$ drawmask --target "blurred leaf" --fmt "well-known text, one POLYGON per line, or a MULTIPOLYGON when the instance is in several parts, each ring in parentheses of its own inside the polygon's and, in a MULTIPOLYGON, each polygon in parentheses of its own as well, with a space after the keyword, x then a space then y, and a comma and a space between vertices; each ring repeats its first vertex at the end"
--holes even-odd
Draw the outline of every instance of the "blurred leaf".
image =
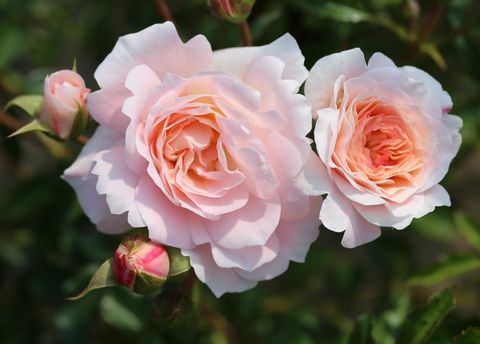
POLYGON ((182 255, 180 250, 177 248, 171 247, 167 247, 167 252, 169 257, 170 263, 169 277, 170 276, 175 276, 183 273, 189 270, 191 267, 189 258, 182 255))
POLYGON ((468 217, 464 213, 458 212, 454 214, 454 222, 456 226, 462 233, 465 237, 469 243, 471 245, 479 251, 480 251, 480 229, 476 227, 468 217))
POLYGON ((461 334, 456 337, 455 336, 454 343, 457 344, 476 344, 480 343, 480 328, 476 327, 471 327, 461 332, 461 334))
POLYGON ((115 279, 113 274, 112 263, 114 259, 110 258, 101 265, 94 274, 86 288, 76 296, 67 298, 69 300, 77 300, 83 297, 90 292, 97 289, 108 287, 116 285, 115 279))
POLYGON ((353 23, 364 22, 373 20, 372 16, 368 13, 354 8, 349 6, 332 2, 327 2, 322 5, 317 7, 317 13, 323 17, 329 18, 338 21, 349 22, 353 23))
POLYGON ((398 344, 420 344, 425 342, 448 313, 455 308, 455 288, 447 288, 433 295, 428 302, 426 306, 411 313, 408 317, 399 337, 398 344))
POLYGON ((52 132, 50 128, 46 127, 44 124, 39 121, 35 119, 8 136, 10 138, 23 134, 34 131, 47 132, 52 132))
POLYGON ((43 96, 39 95, 22 95, 17 97, 16 97, 7 103, 4 108, 6 110, 14 106, 18 107, 25 111, 29 115, 32 117, 36 117, 40 110, 43 102, 43 96))
POLYGON ((373 344, 371 333, 372 327, 372 318, 368 315, 363 315, 358 317, 356 321, 353 329, 350 335, 348 340, 348 344, 373 344))
POLYGON ((448 243, 455 239, 456 235, 454 230, 452 230, 453 226, 449 210, 440 208, 434 212, 430 213, 425 216, 415 220, 412 225, 416 229, 418 229, 420 234, 431 240, 432 239, 438 240, 442 242, 448 243))
POLYGON ((102 299, 100 303, 100 311, 102 319, 107 323, 112 326, 118 329, 131 331, 134 332, 138 332, 143 328, 141 319, 127 307, 121 303, 115 298, 112 295, 106 294, 102 299))
POLYGON ((441 70, 445 70, 447 67, 447 65, 443 57, 438 49, 435 44, 431 43, 422 43, 419 48, 421 52, 422 52, 431 57, 441 70))
POLYGON ((19 29, 15 27, 2 25, 0 28, 0 32, 3 32, 0 36, 0 70, 2 70, 14 59, 21 54, 25 47, 25 38, 23 33, 19 29))
POLYGON ((475 256, 465 255, 460 256, 456 255, 452 255, 442 258, 441 260, 409 278, 406 283, 410 286, 432 286, 445 281, 449 279, 480 268, 480 258, 475 256))
POLYGON ((395 344, 395 338, 394 334, 398 332, 398 328, 402 325, 408 315, 410 303, 410 297, 408 293, 402 290, 397 292, 393 295, 391 297, 394 306, 391 309, 387 310, 378 318, 372 320, 372 327, 371 334, 373 339, 376 344, 395 344))
POLYGON ((402 40, 411 41, 413 40, 413 38, 406 29, 402 27, 390 20, 383 17, 377 16, 367 12, 345 5, 332 2, 328 2, 321 5, 314 6, 306 4, 300 5, 309 12, 316 14, 318 17, 331 19, 337 21, 351 23, 367 22, 381 26, 391 31, 402 40))

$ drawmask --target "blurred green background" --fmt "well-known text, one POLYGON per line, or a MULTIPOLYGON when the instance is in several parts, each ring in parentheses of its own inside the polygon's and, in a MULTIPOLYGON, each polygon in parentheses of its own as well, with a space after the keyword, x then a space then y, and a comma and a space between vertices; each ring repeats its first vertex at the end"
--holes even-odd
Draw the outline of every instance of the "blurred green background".
MULTIPOLYGON (((319 57, 356 46, 361 47, 368 57, 377 50, 385 53, 399 65, 411 64, 424 69, 438 79, 454 100, 453 113, 464 118, 463 145, 444 182, 452 198, 453 207, 438 209, 401 232, 386 228, 381 238, 370 244, 351 250, 340 247, 340 235, 323 229, 305 264, 292 264, 288 272, 245 293, 226 295, 217 301, 205 286, 194 286, 196 302, 178 295, 176 286, 184 282, 174 280, 159 297, 138 297, 122 289, 103 289, 75 302, 64 300, 85 286, 96 267, 111 255, 121 238, 99 234, 82 213, 73 191, 59 177, 81 148, 76 143, 62 145, 31 134, 9 140, 10 129, 0 125, 0 343, 371 343, 382 344, 415 342, 402 336, 413 316, 408 312, 425 304, 432 293, 448 286, 456 286, 456 305, 429 339, 428 343, 452 343, 454 337, 470 326, 480 325, 480 0, 432 1, 400 0, 345 0, 332 2, 309 0, 258 0, 249 20, 255 45, 267 43, 288 31, 297 39, 306 57, 306 65, 309 69, 319 57)), ((79 71, 91 89, 96 89, 93 73, 120 35, 137 31, 162 20, 154 1, 78 0, 0 0, 0 107, 17 94, 41 93, 44 75, 55 70, 71 67, 73 58, 77 58, 79 71)), ((215 49, 241 45, 238 27, 212 17, 204 0, 170 0, 169 4, 182 37, 186 39, 200 33, 206 35, 215 49)), ((10 111, 18 120, 27 120, 20 111, 10 111)), ((479 343, 471 340, 457 336, 458 343, 479 343)), ((439 313, 447 313, 449 306, 439 313)))

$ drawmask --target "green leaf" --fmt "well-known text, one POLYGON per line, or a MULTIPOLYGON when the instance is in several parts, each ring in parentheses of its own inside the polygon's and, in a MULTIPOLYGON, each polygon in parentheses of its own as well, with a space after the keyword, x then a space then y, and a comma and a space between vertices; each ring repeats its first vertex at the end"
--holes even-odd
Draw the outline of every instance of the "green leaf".
POLYGON ((480 328, 476 327, 471 327, 465 330, 454 339, 454 343, 457 344, 476 344, 480 343, 480 328))
POLYGON ((77 295, 72 297, 67 298, 67 300, 77 300, 84 297, 85 295, 94 290, 102 288, 109 287, 117 285, 114 278, 112 266, 113 258, 110 258, 101 265, 94 274, 91 279, 89 283, 85 289, 77 295))
POLYGON ((350 335, 348 340, 348 344, 372 344, 373 342, 371 334, 372 326, 372 318, 368 315, 363 315, 358 317, 356 321, 353 329, 350 335))
POLYGON ((24 32, 19 28, 7 25, 1 25, 0 30, 2 33, 0 36, 0 51, 2 52, 0 55, 0 71, 8 70, 9 64, 13 61, 24 52, 26 48, 25 39, 25 35, 26 31, 24 32))
POLYGON ((9 138, 23 134, 34 131, 38 131, 45 132, 53 133, 52 130, 39 121, 35 119, 29 123, 8 136, 9 138))
POLYGON ((106 294, 102 299, 100 303, 100 313, 103 320, 110 325, 115 328, 134 332, 138 332, 143 328, 142 321, 130 309, 121 303, 115 298, 112 295, 106 294))
POLYGON ((443 57, 438 49, 435 44, 431 43, 422 43, 419 48, 419 50, 430 57, 438 66, 441 70, 446 70, 447 66, 447 65, 443 57))
POLYGON ((32 117, 36 117, 40 111, 43 101, 43 96, 39 95, 22 95, 15 98, 8 102, 4 108, 6 110, 14 106, 19 107, 32 117))
POLYGON ((471 246, 475 248, 480 252, 480 229, 474 225, 470 219, 464 214, 459 212, 454 214, 454 223, 459 230, 460 230, 467 240, 471 246))
POLYGON ((322 6, 318 7, 318 13, 320 16, 332 19, 338 21, 355 23, 372 21, 372 16, 368 13, 349 6, 332 2, 327 2, 322 6))
POLYGON ((414 275, 407 280, 407 284, 410 286, 432 286, 445 281, 449 279, 480 268, 480 258, 475 256, 467 255, 453 255, 449 256, 446 256, 433 265, 414 275))
POLYGON ((432 296, 426 306, 411 313, 408 317, 399 336, 398 344, 420 344, 425 342, 448 313, 455 308, 455 288, 448 288, 432 296))
POLYGON ((318 6, 314 6, 306 4, 301 5, 304 9, 310 13, 313 13, 322 18, 326 18, 341 22, 352 23, 368 22, 385 28, 392 32, 401 39, 409 42, 413 40, 412 35, 403 27, 386 18, 374 15, 364 11, 345 5, 332 2, 328 2, 318 6))
POLYGON ((190 261, 191 260, 187 257, 183 256, 178 248, 168 247, 167 248, 167 252, 169 257, 170 263, 170 267, 169 276, 175 276, 183 273, 187 271, 191 268, 190 261))

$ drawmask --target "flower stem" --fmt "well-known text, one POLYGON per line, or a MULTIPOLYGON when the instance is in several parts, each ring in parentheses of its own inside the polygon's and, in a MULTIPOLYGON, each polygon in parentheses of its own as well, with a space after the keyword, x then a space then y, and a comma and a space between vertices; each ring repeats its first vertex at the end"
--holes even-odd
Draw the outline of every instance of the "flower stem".
POLYGON ((21 122, 7 114, 6 112, 0 110, 0 123, 1 123, 13 131, 16 131, 22 127, 22 126, 21 122))
POLYGON ((239 24, 241 33, 242 41, 244 46, 252 46, 252 38, 248 22, 246 20, 239 24))
POLYGON ((162 17, 165 21, 171 21, 172 23, 176 23, 174 21, 173 15, 172 17, 171 11, 166 1, 167 0, 155 0, 155 3, 158 11, 162 17))

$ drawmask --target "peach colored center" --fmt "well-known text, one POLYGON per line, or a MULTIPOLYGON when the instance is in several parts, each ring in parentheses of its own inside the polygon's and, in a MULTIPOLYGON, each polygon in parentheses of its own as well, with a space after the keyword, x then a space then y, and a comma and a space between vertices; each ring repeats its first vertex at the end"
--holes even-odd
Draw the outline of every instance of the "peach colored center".
MULTIPOLYGON (((351 139, 347 146, 347 159, 348 167, 354 172, 360 172, 369 180, 381 186, 396 186, 413 183, 415 178, 422 166, 422 157, 421 150, 414 134, 403 118, 405 109, 400 109, 393 105, 388 104, 374 97, 370 97, 351 105, 351 112, 355 122, 351 139)), ((347 130, 342 128, 339 137, 347 130)))

